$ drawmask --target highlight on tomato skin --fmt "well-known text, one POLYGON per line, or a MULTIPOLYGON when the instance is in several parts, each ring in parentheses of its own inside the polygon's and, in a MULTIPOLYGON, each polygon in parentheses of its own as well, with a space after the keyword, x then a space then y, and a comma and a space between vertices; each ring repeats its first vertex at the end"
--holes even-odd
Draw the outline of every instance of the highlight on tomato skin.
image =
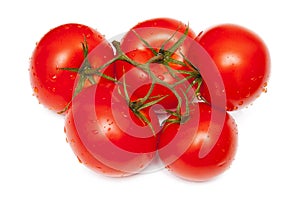
POLYGON ((203 103, 199 103, 199 120, 195 121, 192 113, 191 120, 184 124, 166 122, 160 135, 158 149, 160 158, 172 174, 189 181, 205 181, 213 179, 223 173, 229 168, 233 161, 236 153, 237 145, 237 126, 233 118, 226 112, 213 108, 208 105, 203 103), (196 130, 191 129, 191 123, 196 123, 197 121, 196 130), (186 131, 180 131, 180 129, 184 130, 186 131))
MULTIPOLYGON (((226 110, 231 111, 241 109, 251 104, 256 98, 260 96, 262 92, 266 92, 267 83, 270 75, 270 57, 268 49, 263 40, 254 32, 242 26, 231 24, 221 24, 212 27, 205 31, 200 33, 195 40, 197 42, 207 51, 214 61, 220 72, 225 86, 225 90, 227 101, 226 110)), ((214 91, 210 89, 209 91, 204 79, 204 83, 201 88, 200 93, 209 103, 211 95, 214 91)))

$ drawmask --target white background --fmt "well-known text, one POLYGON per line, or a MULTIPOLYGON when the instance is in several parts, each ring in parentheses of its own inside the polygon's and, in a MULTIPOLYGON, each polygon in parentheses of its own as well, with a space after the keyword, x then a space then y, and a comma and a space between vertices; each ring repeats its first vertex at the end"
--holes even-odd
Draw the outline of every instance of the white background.
POLYGON ((237 0, 215 1, 176 0, 168 1, 159 0, 143 1, 91 1, 87 0, 57 1, 10 0, 0 2, 0 56, 1 60, 0 75, 0 112, 1 116, 0 133, 0 199, 86 199, 170 199, 174 198, 185 199, 249 199, 300 199, 299 185, 300 175, 300 155, 299 86, 300 28, 298 20, 300 16, 297 1, 264 1, 260 0, 242 1, 237 0), (51 28, 69 22, 83 23, 97 29, 108 39, 127 30, 138 22, 155 17, 171 17, 189 24, 196 33, 219 23, 236 23, 251 29, 261 36, 269 47, 272 61, 272 72, 267 94, 262 95, 250 108, 233 113, 239 128, 239 146, 235 161, 230 169, 214 180, 202 183, 187 182, 173 176, 166 170, 119 179, 106 177, 94 173, 79 163, 65 140, 64 129, 64 118, 50 112, 36 101, 29 83, 29 59, 37 41, 51 28))

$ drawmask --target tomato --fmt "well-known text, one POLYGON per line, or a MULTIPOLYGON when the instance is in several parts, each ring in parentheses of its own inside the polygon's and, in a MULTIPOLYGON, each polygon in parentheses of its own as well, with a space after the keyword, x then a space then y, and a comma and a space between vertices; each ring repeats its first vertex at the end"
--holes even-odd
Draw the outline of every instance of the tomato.
MULTIPOLYGON (((211 179, 224 172, 231 164, 234 158, 237 146, 237 129, 234 119, 227 113, 212 107, 207 104, 201 103, 197 105, 199 109, 193 109, 190 120, 184 123, 175 123, 171 121, 165 123, 160 136, 158 148, 160 158, 169 170, 176 175, 184 179, 192 181, 203 181, 211 179)), ((175 119, 172 115, 169 119, 175 119)))
POLYGON ((137 173, 144 169, 152 160, 155 154, 157 145, 156 133, 159 131, 160 127, 158 119, 150 109, 146 108, 137 112, 130 109, 127 102, 119 92, 120 88, 113 83, 105 83, 101 82, 97 85, 94 85, 84 89, 75 97, 72 103, 72 107, 67 114, 65 124, 65 129, 68 140, 74 152, 80 161, 88 167, 99 173, 109 176, 126 176, 137 173))
MULTIPOLYGON (((100 33, 93 29, 87 26, 79 24, 64 24, 53 29, 46 33, 43 37, 37 44, 34 50, 31 60, 30 74, 31 84, 35 95, 41 104, 54 111, 58 112, 63 110, 70 101, 71 101, 76 80, 77 72, 66 70, 62 70, 62 68, 66 68, 79 69, 82 65, 85 58, 84 53, 83 44, 86 43, 89 54, 94 48, 94 52, 91 57, 90 62, 91 67, 98 67, 102 65, 113 57, 113 51, 110 45, 100 33)), ((113 76, 111 69, 108 75, 113 76)))
POLYGON ((184 54, 188 51, 190 43, 195 37, 194 32, 181 22, 173 19, 165 18, 157 18, 144 21, 131 28, 122 39, 121 46, 122 51, 125 52, 128 57, 138 63, 144 64, 151 59, 159 54, 161 55, 161 58, 150 64, 146 68, 150 69, 150 72, 125 61, 120 61, 116 62, 116 76, 119 81, 124 76, 124 74, 128 84, 136 96, 141 98, 145 96, 149 90, 153 81, 155 85, 151 96, 167 97, 159 103, 166 109, 176 108, 178 100, 171 87, 180 80, 184 79, 187 75, 179 72, 178 70, 191 71, 190 67, 186 65, 184 57, 180 53, 184 54), (173 50, 170 49, 183 37, 185 32, 188 29, 185 40, 179 46, 173 50), (172 60, 178 61, 178 63, 172 62, 172 60), (127 72, 132 71, 131 74, 127 72))
MULTIPOLYGON (((226 104, 226 109, 230 111, 242 108, 250 104, 264 91, 266 91, 266 87, 270 72, 270 59, 268 49, 260 37, 251 31, 241 26, 229 24, 224 24, 215 26, 200 34, 196 39, 197 42, 204 47, 215 63, 218 68, 223 80, 225 89, 227 103, 226 104)), ((203 97, 210 102, 210 97, 214 90, 209 90, 206 84, 203 85, 200 91, 203 97)))

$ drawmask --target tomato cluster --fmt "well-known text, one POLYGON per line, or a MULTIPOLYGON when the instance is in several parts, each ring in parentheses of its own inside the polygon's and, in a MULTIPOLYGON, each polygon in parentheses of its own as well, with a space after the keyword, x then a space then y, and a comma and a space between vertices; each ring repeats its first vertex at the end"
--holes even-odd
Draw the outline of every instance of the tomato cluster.
POLYGON ((229 24, 218 25, 196 35, 189 26, 177 20, 168 18, 156 18, 139 23, 133 27, 123 36, 122 40, 109 42, 97 31, 87 26, 79 24, 65 24, 52 29, 38 42, 31 59, 30 74, 32 88, 39 102, 55 112, 65 115, 65 131, 67 140, 79 161, 91 169, 102 174, 114 177, 128 176, 142 172, 158 156, 166 168, 176 175, 184 179, 194 181, 204 181, 213 178, 228 169, 234 159, 237 146, 237 126, 230 114, 231 111, 240 109, 252 103, 266 88, 270 72, 270 60, 267 47, 256 34, 240 26, 229 24))

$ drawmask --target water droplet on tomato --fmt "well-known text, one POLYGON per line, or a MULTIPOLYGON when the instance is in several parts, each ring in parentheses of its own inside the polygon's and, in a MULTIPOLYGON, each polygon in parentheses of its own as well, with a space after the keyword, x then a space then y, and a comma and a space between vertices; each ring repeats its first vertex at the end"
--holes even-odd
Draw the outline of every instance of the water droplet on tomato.
POLYGON ((140 73, 138 77, 141 81, 143 81, 147 79, 148 75, 145 73, 140 73))
POLYGON ((262 91, 262 92, 267 93, 267 88, 263 88, 262 91))
POLYGON ((239 106, 240 104, 240 106, 244 104, 243 100, 242 102, 241 100, 238 104, 239 106))
POLYGON ((250 97, 251 93, 249 91, 249 93, 247 93, 246 97, 245 95, 246 98, 250 97))
POLYGON ((224 161, 220 163, 219 162, 218 167, 220 167, 224 166, 224 165, 228 162, 224 161))
POLYGON ((81 159, 77 156, 77 158, 80 164, 81 163, 82 163, 81 159))
POLYGON ((159 75, 156 77, 163 81, 165 79, 164 76, 160 75, 159 75))
POLYGON ((107 131, 111 131, 111 127, 110 129, 109 127, 107 131))
POLYGON ((56 88, 54 87, 50 90, 54 93, 56 92, 56 88))
POLYGON ((51 80, 54 81, 56 81, 57 77, 57 75, 55 74, 51 76, 51 80))
POLYGON ((173 171, 172 170, 168 164, 165 168, 169 171, 173 171))
POLYGON ((74 80, 75 79, 75 75, 72 74, 68 77, 72 80, 74 80))
POLYGON ((35 94, 39 93, 38 92, 38 88, 37 87, 33 87, 35 88, 33 89, 35 94))
POLYGON ((92 134, 96 135, 100 133, 99 132, 98 130, 92 130, 92 134))

